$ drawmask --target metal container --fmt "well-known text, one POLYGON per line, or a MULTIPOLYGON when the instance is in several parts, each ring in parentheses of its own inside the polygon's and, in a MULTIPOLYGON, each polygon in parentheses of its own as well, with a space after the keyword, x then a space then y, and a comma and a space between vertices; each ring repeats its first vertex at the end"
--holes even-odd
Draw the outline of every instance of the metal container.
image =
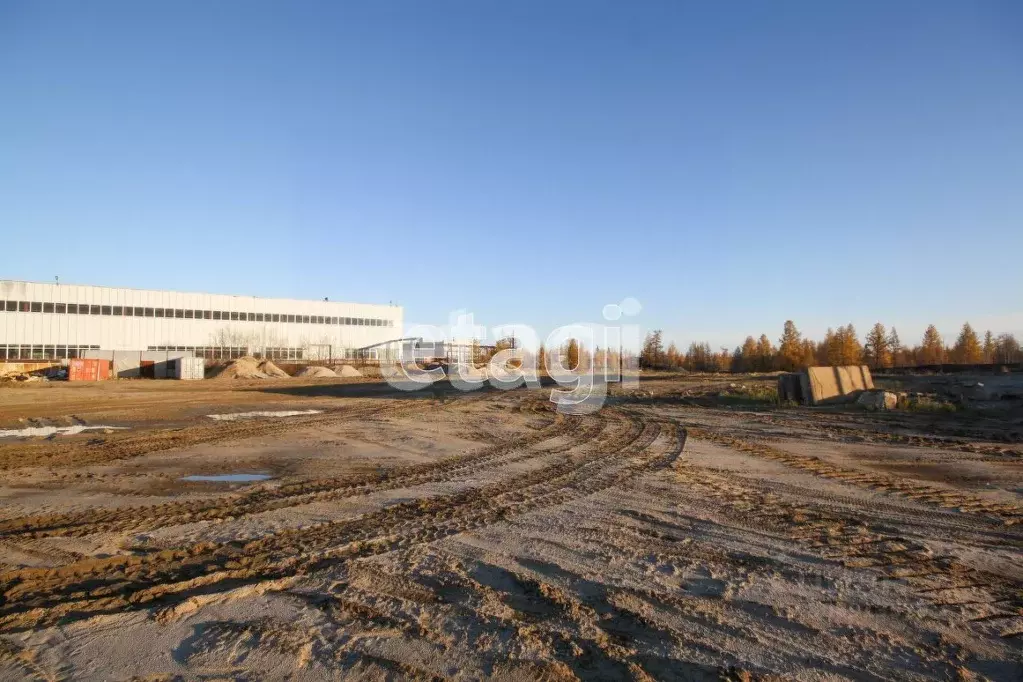
POLYGON ((68 381, 95 381, 106 380, 110 378, 110 370, 111 364, 110 360, 94 359, 76 358, 69 361, 68 376, 68 381))
POLYGON ((174 360, 174 377, 183 380, 199 380, 204 379, 205 373, 205 362, 204 358, 188 357, 181 357, 174 360))

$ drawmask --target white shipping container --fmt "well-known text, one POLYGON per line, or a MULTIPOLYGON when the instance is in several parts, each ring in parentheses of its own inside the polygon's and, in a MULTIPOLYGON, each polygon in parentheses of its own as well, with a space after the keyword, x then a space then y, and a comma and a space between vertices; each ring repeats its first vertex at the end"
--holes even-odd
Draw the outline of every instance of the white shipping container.
POLYGON ((181 357, 174 360, 175 369, 174 378, 184 380, 199 380, 204 379, 205 369, 205 362, 203 358, 189 357, 181 357))

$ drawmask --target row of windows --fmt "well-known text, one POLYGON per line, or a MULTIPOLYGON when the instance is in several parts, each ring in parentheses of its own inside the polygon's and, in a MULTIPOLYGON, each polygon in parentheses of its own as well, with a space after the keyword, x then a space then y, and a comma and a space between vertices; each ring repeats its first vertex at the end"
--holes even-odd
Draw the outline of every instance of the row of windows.
MULTIPOLYGON (((250 349, 246 347, 193 347, 171 346, 148 346, 149 351, 191 351, 195 356, 210 359, 236 359, 249 354, 250 349)), ((300 360, 304 358, 304 348, 265 348, 260 352, 251 353, 255 358, 290 359, 300 360)))
POLYGON ((0 360, 39 360, 73 358, 79 357, 84 351, 92 349, 99 349, 99 346, 93 345, 71 346, 61 345, 57 346, 47 345, 0 345, 0 360))
MULTIPOLYGON (((51 360, 82 357, 85 351, 100 349, 99 345, 0 345, 0 360, 51 360)), ((236 359, 249 354, 251 349, 247 347, 193 347, 171 346, 148 346, 149 351, 191 351, 195 356, 210 359, 236 359)), ((268 347, 259 352, 252 352, 253 357, 286 360, 301 360, 305 358, 305 348, 296 348, 268 347)), ((336 357, 340 359, 377 359, 377 350, 361 351, 354 349, 338 349, 336 357)))
POLYGON ((393 327, 393 320, 374 318, 338 317, 228 311, 167 308, 139 307, 20 301, 7 300, 0 302, 0 309, 9 312, 27 312, 63 314, 148 317, 153 318, 196 319, 260 322, 339 325, 356 326, 393 327))
MULTIPOLYGON (((72 346, 60 345, 0 345, 0 360, 51 360, 82 357, 87 350, 96 350, 101 347, 97 345, 76 345, 72 346)), ((246 347, 191 347, 169 346, 148 346, 149 351, 191 351, 195 356, 210 359, 235 359, 247 355, 250 349, 246 347)), ((262 353, 254 353, 255 357, 277 359, 289 359, 300 360, 304 358, 304 348, 264 348, 262 353)))

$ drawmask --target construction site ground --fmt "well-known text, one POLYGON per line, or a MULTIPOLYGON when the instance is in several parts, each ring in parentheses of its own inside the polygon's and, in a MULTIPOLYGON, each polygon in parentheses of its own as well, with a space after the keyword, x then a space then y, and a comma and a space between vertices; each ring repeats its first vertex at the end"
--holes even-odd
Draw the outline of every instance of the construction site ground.
POLYGON ((593 679, 1023 680, 1023 417, 1018 410, 867 412, 850 407, 811 408, 777 405, 767 399, 774 377, 661 376, 644 378, 637 390, 615 390, 602 411, 577 417, 555 413, 546 388, 462 393, 446 385, 411 395, 368 380, 48 383, 0 386, 0 432, 54 426, 69 432, 0 440, 0 679, 78 680, 593 679), (256 482, 184 480, 216 475, 268 477, 256 482))

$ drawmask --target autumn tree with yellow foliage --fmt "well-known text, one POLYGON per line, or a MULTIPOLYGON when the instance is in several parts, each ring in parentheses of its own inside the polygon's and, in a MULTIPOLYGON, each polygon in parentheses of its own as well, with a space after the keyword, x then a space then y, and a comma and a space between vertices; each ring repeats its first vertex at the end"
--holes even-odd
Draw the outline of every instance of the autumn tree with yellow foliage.
POLYGON ((801 335, 792 320, 787 320, 784 325, 783 334, 779 341, 780 345, 778 349, 778 369, 785 371, 793 371, 800 368, 804 354, 804 349, 801 335))
POLYGON ((891 366, 891 353, 889 345, 889 336, 883 324, 878 322, 871 329, 867 335, 863 351, 864 360, 874 369, 891 366))
POLYGON ((922 344, 917 354, 917 361, 921 364, 929 365, 936 364, 940 364, 944 362, 945 350, 942 338, 934 325, 929 325, 925 331, 922 344))
POLYGON ((961 364, 974 364, 982 362, 984 353, 978 336, 970 324, 967 321, 963 326, 951 353, 953 362, 961 364))
POLYGON ((953 348, 947 350, 936 326, 930 325, 925 331, 921 345, 912 348, 904 347, 894 326, 889 331, 880 321, 871 328, 862 345, 853 324, 827 330, 824 339, 818 342, 803 337, 792 320, 786 320, 777 349, 765 333, 758 338, 747 336, 743 344, 729 352, 726 347, 715 353, 708 342, 692 342, 686 355, 679 353, 673 342, 666 353, 660 354, 660 333, 649 334, 643 353, 651 359, 658 354, 664 359, 661 366, 672 367, 680 365, 690 371, 715 371, 754 372, 779 370, 792 371, 813 365, 836 366, 867 364, 876 369, 894 366, 941 364, 948 361, 965 364, 991 362, 1007 364, 1023 362, 1023 350, 1013 334, 994 335, 988 331, 983 341, 968 323, 964 324, 953 348))

